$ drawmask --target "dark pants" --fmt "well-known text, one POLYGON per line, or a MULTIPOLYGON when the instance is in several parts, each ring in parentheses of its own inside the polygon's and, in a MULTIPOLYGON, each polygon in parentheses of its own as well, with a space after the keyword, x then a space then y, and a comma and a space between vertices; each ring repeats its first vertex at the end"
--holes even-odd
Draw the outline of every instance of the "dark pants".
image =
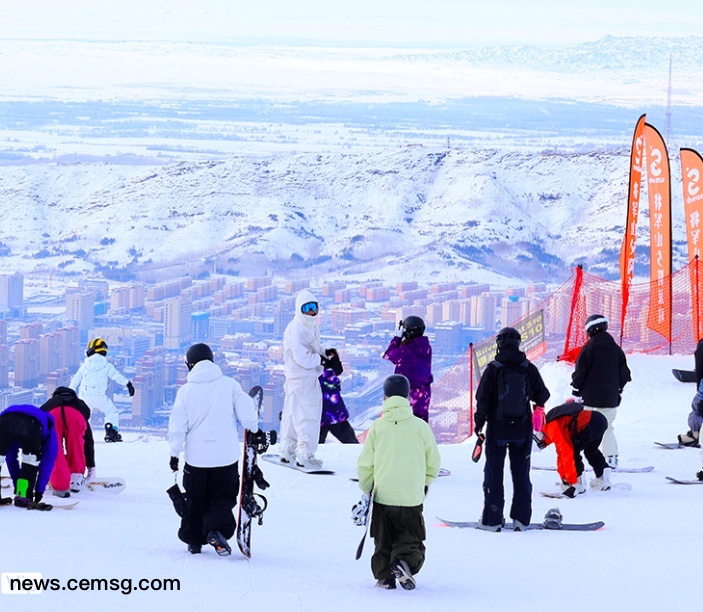
POLYGON ((319 444, 325 443, 328 433, 330 433, 338 439, 342 444, 357 444, 359 443, 355 433, 352 427, 348 421, 328 425, 321 425, 320 429, 319 444))
POLYGON ((393 577, 389 568, 398 559, 404 560, 408 565, 413 575, 419 572, 424 563, 426 549, 423 542, 426 537, 422 505, 412 507, 392 506, 377 503, 373 503, 370 533, 375 542, 375 551, 371 559, 371 566, 373 574, 376 579, 385 579, 393 577))
POLYGON ((207 534, 212 530, 217 530, 228 540, 235 534, 236 524, 233 509, 236 505, 239 483, 238 462, 227 466, 204 468, 185 464, 183 474, 183 485, 189 511, 182 520, 178 535, 179 539, 188 544, 207 544, 207 534))
POLYGON ((532 437, 515 440, 492 440, 488 438, 485 443, 485 451, 486 461, 484 471, 484 507, 481 522, 485 525, 501 525, 504 518, 503 514, 505 501, 503 479, 506 452, 509 457, 513 488, 513 497, 510 512, 510 517, 526 525, 530 522, 532 511, 532 488, 530 476, 532 437))
MULTIPOLYGON (((21 448, 22 454, 35 455, 39 461, 42 457, 42 438, 43 430, 40 421, 34 417, 23 413, 11 412, 0 416, 0 456, 6 456, 12 446, 21 448)), ((15 494, 22 494, 31 499, 35 489, 38 472, 38 466, 29 464, 23 461, 15 485, 15 494), (27 488, 26 492, 19 490, 18 481, 27 480, 27 488)))
POLYGON ((573 436, 572 441, 574 448, 574 460, 577 472, 580 477, 584 470, 584 466, 580 451, 583 451, 585 458, 592 467, 597 478, 601 477, 605 469, 609 466, 604 456, 599 448, 604 434, 608 426, 607 418, 602 414, 593 410, 589 424, 580 432, 573 436))

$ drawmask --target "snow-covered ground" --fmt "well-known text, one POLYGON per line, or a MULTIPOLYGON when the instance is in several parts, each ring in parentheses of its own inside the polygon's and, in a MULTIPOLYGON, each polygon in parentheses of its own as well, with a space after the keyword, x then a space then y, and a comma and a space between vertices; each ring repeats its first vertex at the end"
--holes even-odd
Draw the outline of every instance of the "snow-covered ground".
MULTIPOLYGON (((264 524, 253 528, 253 557, 248 562, 236 551, 230 558, 220 558, 209 548, 200 556, 190 556, 175 535, 179 521, 164 491, 174 482, 168 466, 169 449, 165 439, 137 440, 136 433, 124 436, 133 443, 97 445, 98 474, 125 476, 128 486, 121 495, 81 493, 79 506, 71 511, 27 512, 11 507, 0 508, 0 572, 38 572, 65 585, 70 578, 116 579, 117 590, 99 592, 59 590, 33 595, 0 595, 1 609, 17 609, 17 605, 48 610, 109 610, 124 604, 135 610, 191 610, 200 608, 295 611, 382 609, 411 611, 478 610, 565 610, 634 611, 695 606, 697 599, 698 533, 703 488, 667 484, 666 475, 691 479, 701 465, 697 449, 658 450, 653 441, 672 441, 684 430, 695 385, 678 383, 670 373, 671 367, 692 369, 692 356, 629 356, 634 380, 625 391, 616 426, 623 467, 656 466, 650 474, 616 474, 614 481, 632 483, 632 491, 588 492, 575 500, 550 500, 537 493, 556 489, 554 472, 533 471, 534 520, 540 520, 550 507, 558 506, 568 522, 606 521, 606 529, 593 533, 505 532, 497 534, 439 527, 436 516, 457 520, 477 520, 482 508, 482 465, 469 461, 473 442, 441 447, 442 465, 453 473, 433 483, 426 501, 427 559, 415 591, 385 591, 375 588, 369 565, 372 543, 368 541, 361 561, 354 561, 354 552, 363 531, 350 521, 350 507, 360 498, 356 483, 351 481, 360 447, 327 443, 318 453, 335 476, 311 476, 263 463, 270 486, 264 524), (127 591, 141 579, 179 579, 180 591, 127 591)), ((550 363, 541 370, 553 396, 547 407, 563 401, 569 394, 570 367, 550 363)), ((533 465, 555 465, 553 449, 534 453, 533 465)))

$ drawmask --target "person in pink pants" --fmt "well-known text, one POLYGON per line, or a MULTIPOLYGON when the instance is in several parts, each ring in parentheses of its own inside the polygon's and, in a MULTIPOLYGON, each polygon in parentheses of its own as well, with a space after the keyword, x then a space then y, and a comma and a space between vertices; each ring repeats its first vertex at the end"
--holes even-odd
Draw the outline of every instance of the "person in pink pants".
POLYGON ((54 494, 63 497, 70 496, 69 489, 78 492, 83 484, 83 478, 86 468, 86 460, 84 446, 84 440, 87 424, 83 415, 75 408, 68 406, 60 406, 52 409, 50 413, 54 418, 59 450, 50 479, 50 484, 54 490, 54 494))

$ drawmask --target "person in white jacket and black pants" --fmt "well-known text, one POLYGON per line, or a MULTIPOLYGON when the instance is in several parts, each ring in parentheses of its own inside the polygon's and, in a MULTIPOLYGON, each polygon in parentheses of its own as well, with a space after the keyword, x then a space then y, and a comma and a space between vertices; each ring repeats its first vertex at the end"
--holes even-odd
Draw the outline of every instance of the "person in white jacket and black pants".
POLYGON ((174 472, 178 470, 180 452, 184 452, 183 484, 189 512, 182 520, 178 535, 179 539, 187 544, 189 552, 196 554, 201 552, 203 544, 207 543, 213 546, 219 555, 226 556, 232 552, 227 540, 234 536, 236 525, 233 509, 236 504, 239 487, 238 459, 241 455, 238 437, 237 420, 248 431, 257 432, 259 428, 257 412, 253 400, 234 379, 224 376, 219 366, 214 363, 213 353, 207 344, 194 344, 187 352, 186 361, 189 371, 186 384, 179 388, 169 421, 169 436, 171 452, 170 467, 174 472))

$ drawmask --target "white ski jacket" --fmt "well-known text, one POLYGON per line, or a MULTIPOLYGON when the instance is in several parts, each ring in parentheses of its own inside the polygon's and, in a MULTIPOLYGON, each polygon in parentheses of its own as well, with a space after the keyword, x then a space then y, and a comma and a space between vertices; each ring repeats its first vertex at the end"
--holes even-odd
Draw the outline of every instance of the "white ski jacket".
POLYGON ((284 332, 283 344, 284 354, 284 373, 287 380, 299 378, 318 378, 322 373, 321 357, 325 352, 321 349, 318 318, 302 314, 301 309, 302 305, 308 302, 317 302, 315 296, 307 290, 302 290, 296 297, 295 315, 293 320, 289 323, 284 332))
POLYGON ((108 361, 106 357, 99 353, 96 353, 86 358, 70 382, 70 388, 78 393, 80 387, 79 397, 100 396, 105 396, 107 391, 108 379, 112 379, 118 384, 123 386, 127 384, 128 379, 124 376, 108 361))
POLYGON ((234 379, 224 376, 219 366, 210 361, 199 361, 189 373, 186 384, 179 388, 169 420, 169 437, 172 456, 178 457, 183 450, 185 461, 194 467, 219 467, 234 464, 241 457, 237 426, 237 419, 246 430, 255 431, 259 429, 257 412, 253 400, 234 379))

